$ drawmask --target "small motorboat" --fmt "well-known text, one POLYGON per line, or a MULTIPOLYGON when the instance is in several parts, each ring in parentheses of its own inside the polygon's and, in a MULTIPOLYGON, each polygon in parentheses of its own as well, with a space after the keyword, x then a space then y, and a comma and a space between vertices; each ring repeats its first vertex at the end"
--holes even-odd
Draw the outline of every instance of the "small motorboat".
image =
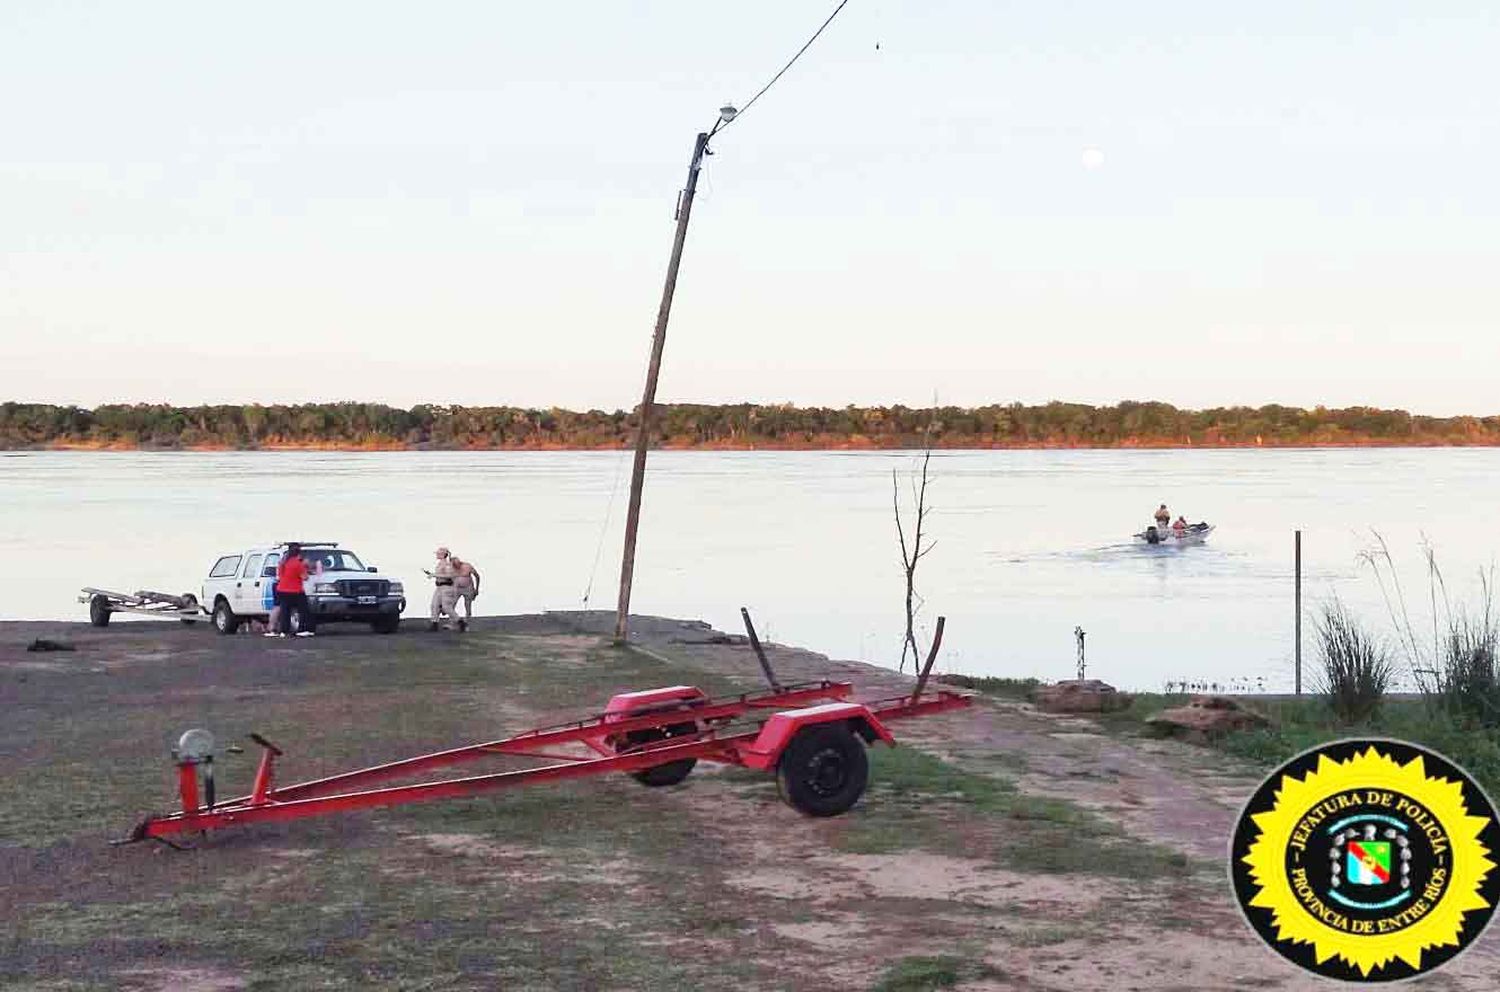
POLYGON ((1203 543, 1214 529, 1213 525, 1202 522, 1189 525, 1180 532, 1168 527, 1148 526, 1146 530, 1134 535, 1136 539, 1150 545, 1166 545, 1173 546, 1203 543))

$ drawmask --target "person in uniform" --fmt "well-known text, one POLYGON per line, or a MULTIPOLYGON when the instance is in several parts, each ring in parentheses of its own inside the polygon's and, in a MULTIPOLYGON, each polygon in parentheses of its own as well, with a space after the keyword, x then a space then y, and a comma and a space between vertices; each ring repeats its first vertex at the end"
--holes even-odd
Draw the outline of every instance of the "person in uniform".
POLYGON ((464 603, 465 623, 472 618, 472 605, 479 592, 481 577, 477 570, 471 563, 454 555, 449 555, 455 570, 455 587, 458 598, 464 603))
POLYGON ((449 551, 446 547, 438 547, 435 553, 437 562, 433 570, 423 570, 427 575, 434 579, 435 585, 431 605, 429 631, 438 631, 443 614, 447 615, 459 630, 465 630, 467 625, 459 616, 457 610, 458 597, 455 582, 457 573, 449 551))

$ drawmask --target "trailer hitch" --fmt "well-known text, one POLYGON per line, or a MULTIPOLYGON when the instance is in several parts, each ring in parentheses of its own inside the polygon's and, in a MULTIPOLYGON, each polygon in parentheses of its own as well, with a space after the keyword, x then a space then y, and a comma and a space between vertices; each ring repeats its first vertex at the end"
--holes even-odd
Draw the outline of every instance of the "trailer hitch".
MULTIPOLYGON (((201 810, 210 811, 215 807, 216 793, 213 771, 214 736, 207 729, 193 728, 183 733, 171 751, 178 775, 178 789, 183 811, 189 817, 201 810), (198 784, 201 777, 203 784, 203 802, 200 808, 198 784)), ((176 850, 186 850, 190 848, 158 836, 148 835, 148 827, 152 817, 138 823, 128 837, 110 842, 111 846, 121 846, 148 839, 157 840, 176 850)), ((228 751, 240 750, 232 747, 228 751)))
POLYGON ((132 831, 130 835, 124 838, 109 840, 109 846, 114 847, 124 846, 150 839, 176 851, 188 851, 194 849, 192 845, 178 843, 164 837, 148 835, 147 830, 152 818, 147 818, 139 823, 132 831))
MULTIPOLYGON (((170 751, 178 771, 179 796, 183 804, 183 811, 190 816, 200 812, 212 812, 216 804, 216 790, 213 767, 215 741, 212 734, 207 730, 195 728, 185 732, 170 751), (200 777, 203 785, 203 800, 200 807, 198 797, 198 784, 200 777)), ((135 826, 127 837, 109 841, 110 846, 122 846, 152 839, 178 851, 192 850, 192 846, 178 843, 164 837, 148 834, 148 828, 154 817, 147 817, 135 826)), ((251 734, 251 739, 278 754, 282 753, 258 734, 251 734)), ((244 749, 237 745, 228 745, 225 753, 242 754, 244 749)))

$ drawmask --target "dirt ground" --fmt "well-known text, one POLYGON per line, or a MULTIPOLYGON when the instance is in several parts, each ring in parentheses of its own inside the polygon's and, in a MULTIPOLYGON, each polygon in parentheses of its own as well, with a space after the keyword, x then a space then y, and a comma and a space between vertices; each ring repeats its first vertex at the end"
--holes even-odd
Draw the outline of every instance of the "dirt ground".
MULTIPOLYGON (((988 699, 957 713, 894 724, 900 748, 872 748, 872 787, 846 816, 812 821, 785 807, 768 775, 701 764, 682 786, 648 790, 621 776, 288 824, 225 829, 181 853, 150 844, 110 848, 145 812, 172 804, 169 745, 187 726, 208 726, 224 744, 258 731, 287 750, 280 772, 289 781, 505 734, 600 709, 612 692, 688 682, 714 693, 760 686, 752 653, 700 624, 638 617, 630 650, 608 646, 609 616, 577 613, 481 620, 468 634, 327 629, 316 639, 273 640, 164 623, 0 624, 0 988, 13 989, 241 990, 246 989, 1020 989, 1095 992, 1325 988, 1259 945, 1230 899, 1223 854, 1233 817, 1260 773, 1190 745, 1107 736, 1088 720, 1042 715, 1024 704, 988 699), (75 651, 31 654, 24 647, 37 636, 71 644, 75 651)), ((770 658, 782 679, 847 678, 869 697, 909 689, 908 677, 773 644, 770 658)), ((1466 955, 1411 988, 1494 990, 1500 942, 1493 930, 1466 955)), ((247 792, 256 749, 216 760, 221 796, 247 792)))

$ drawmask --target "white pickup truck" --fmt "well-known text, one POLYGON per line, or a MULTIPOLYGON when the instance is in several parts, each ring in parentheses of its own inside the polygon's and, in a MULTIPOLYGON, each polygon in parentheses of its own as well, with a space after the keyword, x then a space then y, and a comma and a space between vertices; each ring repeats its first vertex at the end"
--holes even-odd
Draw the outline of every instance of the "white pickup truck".
MULTIPOLYGON (((384 576, 373 566, 367 567, 354 553, 331 542, 299 542, 309 572, 305 585, 312 616, 304 616, 301 607, 293 607, 288 620, 291 631, 312 630, 320 623, 335 621, 367 622, 378 633, 396 633, 405 604, 403 583, 384 576)), ((200 602, 220 634, 233 634, 241 623, 254 619, 266 621, 272 608, 277 567, 290 541, 272 546, 257 547, 219 557, 202 583, 200 602)))

